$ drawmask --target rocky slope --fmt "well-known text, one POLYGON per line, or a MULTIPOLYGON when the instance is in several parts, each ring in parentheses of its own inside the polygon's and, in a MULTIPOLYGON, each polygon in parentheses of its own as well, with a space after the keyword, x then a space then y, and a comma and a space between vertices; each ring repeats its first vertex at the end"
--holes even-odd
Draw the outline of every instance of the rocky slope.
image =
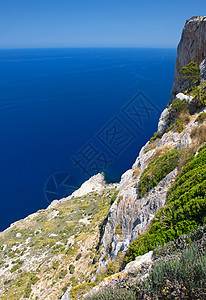
MULTIPOLYGON (((192 60, 201 63, 201 74, 202 82, 199 88, 205 96, 206 91, 205 74, 206 17, 195 17, 186 22, 178 49, 176 68, 175 82, 172 93, 175 94, 175 99, 163 112, 159 120, 158 131, 154 136, 141 150, 132 168, 123 174, 119 184, 106 185, 102 174, 98 174, 92 177, 70 196, 61 200, 52 202, 49 207, 13 224, 6 230, 0 234, 0 299, 60 299, 64 300, 73 299, 79 299, 106 276, 118 272, 123 257, 131 244, 139 235, 145 233, 149 227, 155 215, 166 203, 168 190, 174 183, 180 170, 185 164, 189 154, 193 155, 206 143, 206 109, 204 99, 201 106, 197 106, 193 94, 175 93, 175 91, 183 91, 188 84, 180 80, 179 69, 192 60)), ((101 282, 100 287, 118 276, 125 276, 146 263, 151 263, 152 252, 129 264, 122 273, 115 274, 101 282)))
POLYGON ((71 287, 89 280, 96 271, 99 256, 98 247, 102 226, 110 208, 110 203, 115 191, 113 187, 101 189, 99 184, 97 187, 98 191, 94 191, 94 187, 92 183, 101 181, 104 186, 103 175, 97 174, 75 194, 82 196, 77 197, 71 196, 60 201, 52 205, 45 210, 41 210, 20 221, 13 223, 10 227, 0 234, 0 299, 10 300, 22 299, 26 298, 33 299, 58 299, 69 286, 71 287), (85 187, 88 192, 88 186, 93 187, 93 191, 84 195, 83 190, 85 187))
POLYGON ((172 149, 181 149, 195 146, 196 142, 196 139, 191 139, 190 133, 200 125, 196 121, 199 115, 206 111, 203 107, 203 109, 192 115, 187 125, 179 134, 175 129, 164 133, 161 139, 157 139, 153 142, 148 142, 142 149, 132 168, 122 175, 122 178, 119 185, 119 192, 117 198, 111 207, 108 215, 108 219, 102 240, 102 254, 99 265, 98 272, 100 273, 104 270, 108 263, 108 259, 104 259, 108 256, 108 250, 111 259, 116 259, 120 251, 126 252, 131 242, 140 234, 146 231, 157 211, 164 206, 166 199, 166 194, 168 190, 174 182, 177 174, 177 169, 175 169, 159 182, 157 186, 150 190, 148 194, 143 197, 138 198, 138 186, 141 175, 148 166, 152 157, 165 153, 172 149), (117 232, 118 226, 122 229, 117 232))
MULTIPOLYGON (((202 66, 205 65, 206 49, 206 17, 202 17, 198 16, 199 17, 193 17, 186 21, 185 25, 183 29, 180 42, 177 49, 177 57, 175 67, 175 79, 171 94, 171 100, 175 99, 176 94, 185 90, 188 86, 188 82, 181 78, 180 69, 185 66, 190 62, 196 62, 199 66, 202 61, 201 69, 206 68, 202 66)), ((205 74, 205 70, 204 73, 205 74)))

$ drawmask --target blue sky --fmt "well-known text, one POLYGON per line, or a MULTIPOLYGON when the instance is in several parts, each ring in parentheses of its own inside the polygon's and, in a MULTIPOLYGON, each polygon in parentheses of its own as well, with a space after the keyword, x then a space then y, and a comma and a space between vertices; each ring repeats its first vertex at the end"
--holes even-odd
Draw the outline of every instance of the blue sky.
POLYGON ((0 0, 0 48, 69 47, 176 47, 180 37, 181 31, 186 19, 196 15, 206 15, 206 1, 201 0, 195 1, 176 0, 170 1, 164 0, 140 0, 49 0, 0 0))

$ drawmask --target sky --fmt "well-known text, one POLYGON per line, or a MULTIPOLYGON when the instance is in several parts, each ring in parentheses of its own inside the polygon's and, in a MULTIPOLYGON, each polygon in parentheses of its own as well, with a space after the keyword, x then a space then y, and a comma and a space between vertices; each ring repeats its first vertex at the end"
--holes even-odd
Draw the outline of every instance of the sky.
POLYGON ((200 0, 196 1, 186 0, 155 0, 92 0, 0 0, 0 49, 5 48, 40 48, 73 47, 161 47, 176 48, 179 41, 182 29, 186 20, 191 17, 199 15, 203 16, 206 15, 206 0, 200 0))

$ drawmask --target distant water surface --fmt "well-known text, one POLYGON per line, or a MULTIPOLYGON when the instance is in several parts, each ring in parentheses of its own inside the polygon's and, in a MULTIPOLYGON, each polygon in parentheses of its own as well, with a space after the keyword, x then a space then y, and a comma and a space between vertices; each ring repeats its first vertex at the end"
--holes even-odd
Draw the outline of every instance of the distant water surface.
POLYGON ((118 181, 122 173, 133 165, 140 149, 156 130, 159 115, 168 102, 173 81, 176 50, 172 49, 105 49, 36 49, 0 50, 0 136, 1 140, 0 155, 1 176, 0 181, 1 200, 0 221, 0 230, 4 229, 13 222, 49 205, 53 199, 60 198, 68 194, 85 180, 98 171, 104 171, 108 182, 118 181), (140 116, 135 116, 132 111, 135 107, 140 116), (147 109, 142 106, 143 101, 147 109))

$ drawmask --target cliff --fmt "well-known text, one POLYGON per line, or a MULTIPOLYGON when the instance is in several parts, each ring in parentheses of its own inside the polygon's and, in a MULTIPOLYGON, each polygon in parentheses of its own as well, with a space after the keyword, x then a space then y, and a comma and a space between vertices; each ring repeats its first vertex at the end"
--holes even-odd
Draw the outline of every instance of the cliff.
POLYGON ((193 17, 186 21, 185 25, 182 32, 181 39, 177 48, 177 57, 175 65, 175 75, 174 84, 171 93, 171 101, 174 99, 177 93, 182 92, 188 87, 188 82, 182 79, 180 72, 179 72, 182 67, 187 65, 190 62, 195 62, 199 65, 205 60, 206 54, 206 17, 196 16, 198 17, 193 17))
MULTIPOLYGON (((206 119, 205 40, 206 36, 205 17, 194 17, 186 22, 178 49, 178 55, 176 63, 175 83, 172 91, 174 100, 170 104, 162 113, 158 125, 158 131, 146 144, 141 150, 133 166, 122 175, 120 183, 107 185, 102 174, 98 174, 92 177, 70 196, 60 200, 53 201, 47 209, 39 211, 13 224, 0 235, 0 296, 1 300, 14 299, 60 299, 64 300, 75 299, 82 299, 87 292, 96 286, 90 293, 94 293, 110 285, 113 289, 120 282, 127 292, 131 282, 123 281, 130 276, 143 279, 147 277, 154 261, 169 253, 174 257, 177 245, 182 250, 193 241, 197 241, 197 245, 203 252, 206 243, 205 228, 197 229, 203 224, 206 217, 206 175, 205 171, 206 161, 206 119), (180 68, 192 60, 201 63, 201 85, 193 87, 188 94, 175 93, 186 89, 187 82, 181 80, 179 72, 180 68), (180 235, 191 233, 188 237, 184 236, 177 239, 180 235), (163 248, 157 248, 159 243, 163 248)), ((173 289, 177 299, 184 299, 185 286, 177 287, 176 280, 174 285, 163 287, 161 292, 168 293, 173 289)), ((191 299, 203 299, 202 293, 191 299)), ((143 295, 139 299, 154 299, 143 295)), ((169 294, 163 296, 171 300, 169 294)), ((107 299, 120 299, 115 296, 107 299)), ((193 261, 198 261, 195 255, 193 261)), ((129 297, 123 299, 137 299, 129 297)), ((145 288, 139 288, 139 292, 145 288)))

